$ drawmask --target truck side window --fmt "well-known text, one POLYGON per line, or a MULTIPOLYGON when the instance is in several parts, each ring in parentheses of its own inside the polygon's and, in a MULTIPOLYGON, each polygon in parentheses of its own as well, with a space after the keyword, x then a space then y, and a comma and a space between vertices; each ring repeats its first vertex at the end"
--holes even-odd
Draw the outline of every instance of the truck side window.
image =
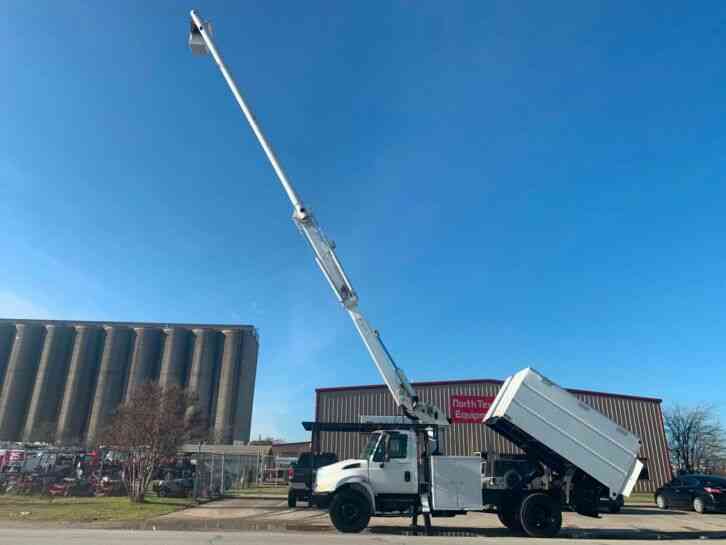
POLYGON ((385 441, 381 440, 378 444, 373 457, 373 462, 383 462, 385 459, 385 441))
POLYGON ((391 434, 389 438, 388 445, 388 454, 390 459, 399 458, 407 458, 407 436, 402 434, 391 434))

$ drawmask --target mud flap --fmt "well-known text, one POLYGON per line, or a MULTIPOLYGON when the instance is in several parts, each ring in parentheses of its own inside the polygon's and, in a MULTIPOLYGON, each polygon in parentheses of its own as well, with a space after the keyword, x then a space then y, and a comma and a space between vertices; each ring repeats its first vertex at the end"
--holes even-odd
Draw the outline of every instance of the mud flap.
POLYGON ((597 481, 578 469, 569 472, 565 479, 567 504, 578 514, 595 518, 599 518, 599 507, 600 497, 604 487, 597 481))

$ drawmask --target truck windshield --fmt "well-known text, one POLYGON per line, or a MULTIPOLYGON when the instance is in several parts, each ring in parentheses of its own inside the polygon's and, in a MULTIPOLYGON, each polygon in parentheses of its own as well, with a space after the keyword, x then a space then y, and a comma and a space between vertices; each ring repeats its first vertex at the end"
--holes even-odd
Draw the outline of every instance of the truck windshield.
POLYGON ((374 433, 370 435, 367 443, 361 453, 360 459, 366 459, 370 458, 375 451, 378 443, 380 439, 381 435, 380 433, 374 433))

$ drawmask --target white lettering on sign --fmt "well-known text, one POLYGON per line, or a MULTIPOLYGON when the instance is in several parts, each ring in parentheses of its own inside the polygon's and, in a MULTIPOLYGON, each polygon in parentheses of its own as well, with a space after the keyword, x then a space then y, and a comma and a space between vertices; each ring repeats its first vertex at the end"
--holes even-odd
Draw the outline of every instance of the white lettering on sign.
POLYGON ((486 396, 464 395, 455 394, 450 396, 450 407, 449 414, 453 423, 481 423, 494 400, 494 396, 486 396))

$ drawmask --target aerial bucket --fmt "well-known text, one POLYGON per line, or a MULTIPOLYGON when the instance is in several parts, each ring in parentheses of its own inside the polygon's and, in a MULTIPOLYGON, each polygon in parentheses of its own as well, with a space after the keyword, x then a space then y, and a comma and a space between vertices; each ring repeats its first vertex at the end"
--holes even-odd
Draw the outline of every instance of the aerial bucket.
MULTIPOLYGON (((193 21, 190 22, 189 47, 194 55, 205 55, 209 53, 208 49, 200 32, 193 21)), ((210 22, 204 22, 204 30, 211 36, 212 34, 212 26, 210 22)))

